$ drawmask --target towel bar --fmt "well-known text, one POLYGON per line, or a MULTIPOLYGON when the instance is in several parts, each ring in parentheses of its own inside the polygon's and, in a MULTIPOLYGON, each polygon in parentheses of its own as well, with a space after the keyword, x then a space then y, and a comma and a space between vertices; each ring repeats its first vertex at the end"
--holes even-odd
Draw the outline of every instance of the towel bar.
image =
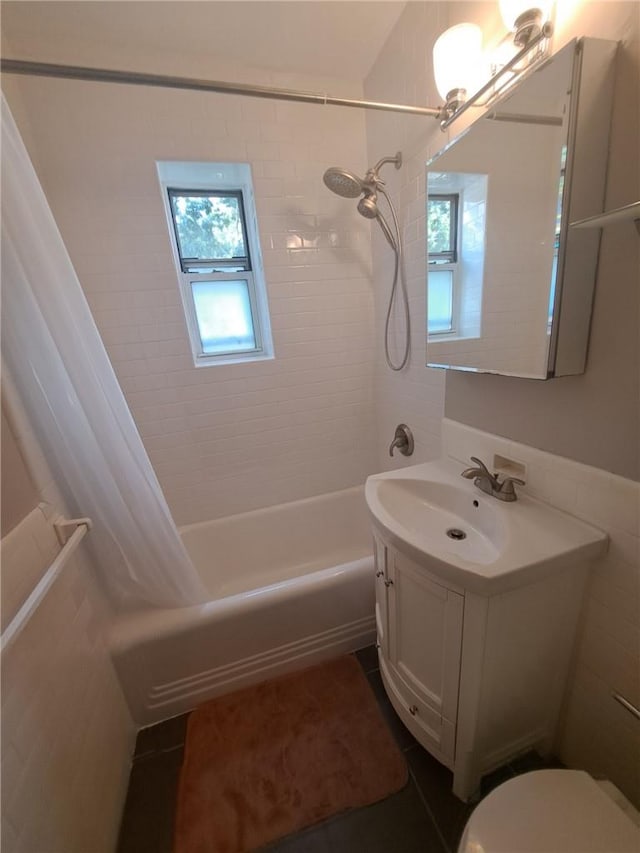
POLYGON ((63 547, 41 578, 2 634, 0 640, 0 651, 4 652, 13 642, 25 626, 41 602, 64 567, 66 563, 92 525, 91 519, 85 518, 73 519, 69 520, 60 518, 54 524, 57 536, 63 547), (75 528, 74 532, 66 539, 66 532, 70 526, 75 528))

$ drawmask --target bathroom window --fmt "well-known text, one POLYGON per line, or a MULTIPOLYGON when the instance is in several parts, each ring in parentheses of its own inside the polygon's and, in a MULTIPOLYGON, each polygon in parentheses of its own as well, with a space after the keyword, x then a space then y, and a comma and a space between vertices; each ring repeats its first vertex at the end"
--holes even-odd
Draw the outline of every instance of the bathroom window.
POLYGON ((248 164, 194 163, 157 163, 195 366, 201 366, 269 358, 273 356, 268 309, 261 260, 250 170, 248 164))
POLYGON ((428 335, 454 333, 455 299, 455 284, 458 256, 458 220, 459 198, 458 194, 429 194, 427 202, 428 298, 428 335))

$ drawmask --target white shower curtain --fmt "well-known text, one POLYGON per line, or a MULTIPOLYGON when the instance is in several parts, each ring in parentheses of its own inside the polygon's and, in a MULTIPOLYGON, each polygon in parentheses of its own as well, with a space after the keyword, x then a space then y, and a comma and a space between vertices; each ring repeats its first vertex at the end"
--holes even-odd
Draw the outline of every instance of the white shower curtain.
POLYGON ((2 358, 71 510, 91 517, 95 523, 90 537, 104 586, 117 605, 128 607, 142 604, 173 607, 204 602, 207 595, 182 543, 97 330, 84 295, 39 181, 7 104, 2 96, 2 358))

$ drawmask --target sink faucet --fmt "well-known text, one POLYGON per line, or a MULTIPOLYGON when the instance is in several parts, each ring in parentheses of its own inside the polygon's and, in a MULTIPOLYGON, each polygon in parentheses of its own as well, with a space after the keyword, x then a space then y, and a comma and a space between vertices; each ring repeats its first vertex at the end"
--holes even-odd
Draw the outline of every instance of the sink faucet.
POLYGON ((471 461, 475 463, 477 467, 466 468, 460 475, 468 479, 474 478, 474 485, 484 492, 500 500, 507 502, 512 502, 517 500, 517 494, 514 488, 514 484, 525 485, 525 481, 518 478, 506 477, 501 481, 497 475, 491 474, 484 463, 476 457, 471 457, 471 461))

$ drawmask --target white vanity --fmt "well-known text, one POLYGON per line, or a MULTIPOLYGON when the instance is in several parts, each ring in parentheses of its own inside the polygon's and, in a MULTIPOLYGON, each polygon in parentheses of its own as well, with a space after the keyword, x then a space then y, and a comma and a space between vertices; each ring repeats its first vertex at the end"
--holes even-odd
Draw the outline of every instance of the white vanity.
POLYGON ((482 492, 460 476, 463 467, 447 459, 369 477, 365 493, 374 528, 376 568, 376 611, 380 668, 385 688, 399 716, 419 742, 454 773, 453 793, 467 801, 477 789, 482 775, 531 747, 548 754, 554 742, 589 563, 606 549, 605 533, 527 496, 506 504, 482 492))

